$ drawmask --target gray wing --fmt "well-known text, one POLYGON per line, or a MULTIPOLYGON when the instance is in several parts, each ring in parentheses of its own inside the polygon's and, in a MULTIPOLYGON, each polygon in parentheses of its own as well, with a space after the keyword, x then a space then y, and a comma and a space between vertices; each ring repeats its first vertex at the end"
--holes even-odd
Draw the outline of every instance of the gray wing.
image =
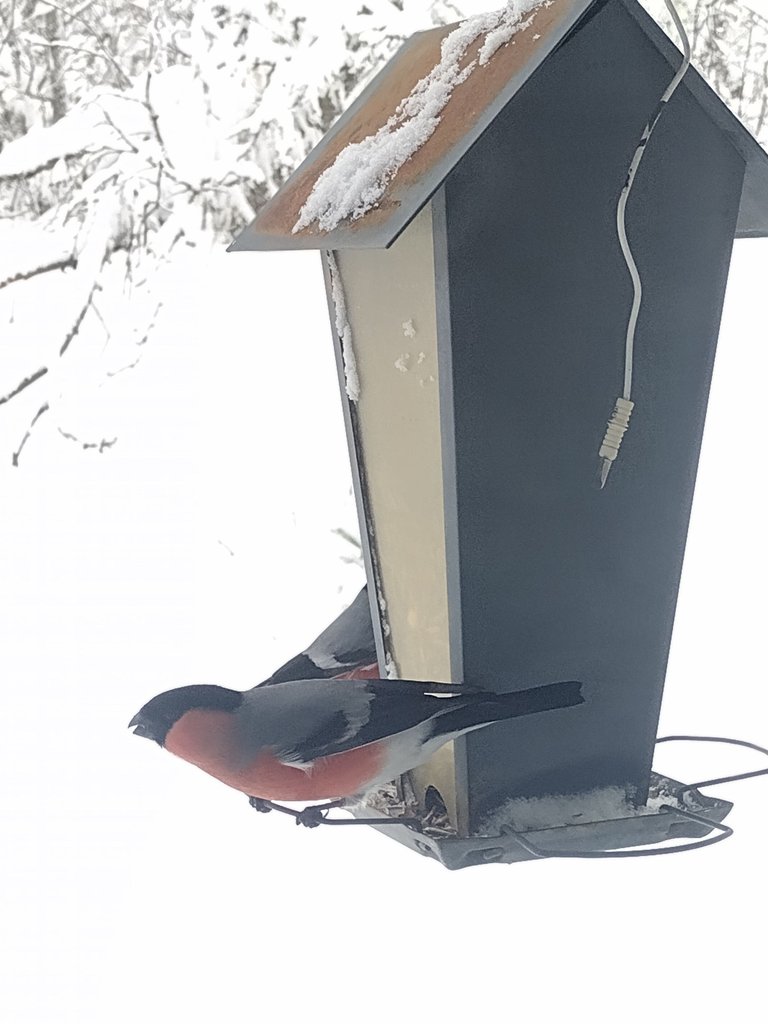
POLYGON ((306 651, 313 662, 321 669, 334 669, 340 671, 361 663, 364 659, 375 660, 376 656, 367 585, 365 586, 349 607, 316 638, 306 651))
POLYGON ((246 696, 242 713, 248 718, 248 732, 260 748, 269 747, 284 763, 300 765, 395 735, 422 723, 465 702, 468 690, 463 687, 416 681, 394 680, 356 680, 310 679, 287 681, 276 687, 257 687, 246 696), (436 693, 449 694, 449 698, 433 696, 436 693))
POLYGON ((350 606, 343 611, 306 649, 279 668, 260 685, 267 686, 291 680, 329 677, 361 665, 376 663, 376 655, 367 586, 360 592, 350 606))

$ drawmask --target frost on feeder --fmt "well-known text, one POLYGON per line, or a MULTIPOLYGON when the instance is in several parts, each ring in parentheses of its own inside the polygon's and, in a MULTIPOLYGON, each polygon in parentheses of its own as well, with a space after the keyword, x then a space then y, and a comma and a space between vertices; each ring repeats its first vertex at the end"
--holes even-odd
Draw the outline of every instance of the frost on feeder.
POLYGON ((711 829, 683 812, 721 820, 731 804, 699 796, 651 773, 652 755, 732 239, 768 235, 768 157, 694 70, 688 70, 656 125, 659 102, 681 66, 680 53, 634 0, 531 0, 410 39, 231 247, 235 250, 321 248, 324 261, 381 672, 405 678, 460 681, 502 691, 564 679, 583 680, 587 703, 578 709, 519 719, 465 737, 420 770, 397 795, 379 794, 382 813, 395 800, 447 807, 447 838, 391 833, 452 866, 535 855, 515 838, 476 839, 511 829, 540 843, 592 849, 640 845, 673 835, 701 836, 711 829), (634 290, 617 229, 617 203, 627 203, 626 231, 643 289, 635 335, 627 326, 634 290), (634 369, 634 390, 616 400, 626 368, 634 369))

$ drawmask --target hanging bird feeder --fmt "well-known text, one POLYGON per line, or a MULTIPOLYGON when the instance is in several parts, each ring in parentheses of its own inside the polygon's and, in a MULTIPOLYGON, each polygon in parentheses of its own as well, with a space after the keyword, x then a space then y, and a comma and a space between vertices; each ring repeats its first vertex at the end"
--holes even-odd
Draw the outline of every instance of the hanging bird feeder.
POLYGON ((768 156, 692 68, 668 94, 682 56, 634 0, 544 0, 416 35, 408 41, 232 246, 232 250, 322 249, 381 673, 404 678, 452 681, 503 691, 569 678, 584 682, 585 706, 507 722, 459 740, 376 805, 382 815, 399 801, 440 822, 423 836, 404 828, 387 831, 450 866, 533 857, 565 846, 585 851, 643 845, 666 837, 707 835, 731 807, 651 774, 652 757, 731 247, 735 237, 768 236, 768 156), (634 286, 622 251, 626 240, 643 289, 632 329, 633 394, 620 399, 634 286), (655 128, 638 171, 637 154, 644 124, 655 128), (617 233, 617 204, 623 194, 626 238, 617 233), (670 100, 656 126, 660 97, 670 100))

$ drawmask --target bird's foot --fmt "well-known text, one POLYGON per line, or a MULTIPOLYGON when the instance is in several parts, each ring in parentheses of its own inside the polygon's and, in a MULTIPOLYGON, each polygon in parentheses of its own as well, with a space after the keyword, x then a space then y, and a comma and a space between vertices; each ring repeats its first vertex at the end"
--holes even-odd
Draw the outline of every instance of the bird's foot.
POLYGON ((295 823, 310 828, 318 827, 325 820, 327 811, 343 805, 344 800, 335 800, 324 804, 308 806, 296 813, 295 823))
POLYGON ((311 828, 318 827, 325 819, 327 810, 342 806, 346 803, 343 799, 331 801, 321 804, 308 806, 299 811, 267 799, 252 796, 248 798, 250 806, 258 812, 267 813, 274 810, 294 817, 296 824, 311 828))
POLYGON ((324 808, 317 806, 310 806, 297 813, 295 820, 296 825, 304 825, 305 827, 312 828, 318 827, 323 821, 325 817, 325 812, 324 808))

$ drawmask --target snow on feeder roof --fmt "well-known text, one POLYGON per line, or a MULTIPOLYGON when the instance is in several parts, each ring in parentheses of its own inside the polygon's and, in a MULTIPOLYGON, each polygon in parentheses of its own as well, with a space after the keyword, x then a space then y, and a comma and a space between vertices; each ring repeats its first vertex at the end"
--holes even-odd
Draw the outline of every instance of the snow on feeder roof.
MULTIPOLYGON (((517 0, 510 15, 507 9, 413 35, 347 110, 286 183, 231 246, 232 250, 387 247, 394 241, 513 97, 519 92, 572 31, 601 8, 605 0, 517 0)), ((727 134, 747 163, 736 238, 768 235, 768 158, 754 138, 698 74, 691 69, 683 84, 715 123, 727 134)), ((651 42, 674 67, 680 56, 666 35, 634 0, 620 0, 651 42)))

